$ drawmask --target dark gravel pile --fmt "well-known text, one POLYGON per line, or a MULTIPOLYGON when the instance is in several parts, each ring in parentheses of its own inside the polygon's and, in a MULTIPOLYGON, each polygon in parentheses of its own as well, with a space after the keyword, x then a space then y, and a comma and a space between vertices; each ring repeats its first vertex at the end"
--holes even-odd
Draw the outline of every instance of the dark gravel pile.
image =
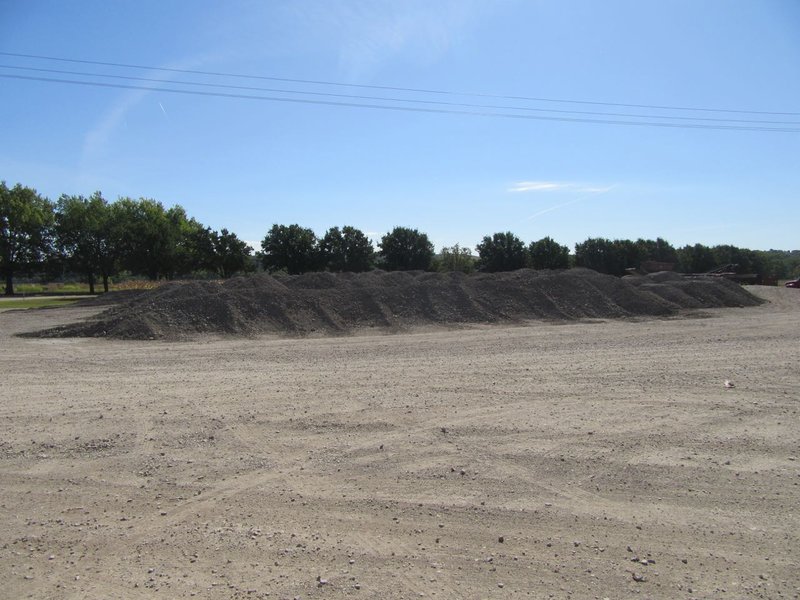
POLYGON ((273 333, 288 335, 339 334, 371 327, 399 330, 417 326, 480 323, 518 323, 530 320, 568 320, 586 318, 616 318, 671 315, 684 308, 703 308, 756 305, 761 302, 736 283, 716 278, 692 278, 663 273, 622 279, 583 269, 560 271, 537 271, 525 269, 506 273, 466 275, 459 273, 393 272, 374 271, 360 274, 315 273, 289 277, 257 275, 216 282, 171 283, 153 290, 122 298, 120 302, 88 321, 35 334, 48 337, 106 337, 126 339, 183 339, 199 334, 223 334, 245 336, 273 333))

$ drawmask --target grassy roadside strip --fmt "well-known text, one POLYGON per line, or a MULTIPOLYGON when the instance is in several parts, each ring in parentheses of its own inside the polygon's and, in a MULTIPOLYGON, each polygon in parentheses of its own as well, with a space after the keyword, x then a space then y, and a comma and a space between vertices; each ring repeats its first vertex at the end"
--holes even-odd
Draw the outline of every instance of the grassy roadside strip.
POLYGON ((68 297, 50 298, 34 298, 18 298, 5 300, 5 299, 0 300, 0 311, 16 309, 47 308, 70 305, 81 298, 68 297))

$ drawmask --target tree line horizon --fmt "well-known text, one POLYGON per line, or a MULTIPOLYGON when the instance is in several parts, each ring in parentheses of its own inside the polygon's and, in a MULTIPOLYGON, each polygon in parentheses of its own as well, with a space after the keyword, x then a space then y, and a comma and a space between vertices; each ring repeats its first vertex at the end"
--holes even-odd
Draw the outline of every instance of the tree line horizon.
POLYGON ((548 236, 527 244, 510 231, 485 235, 475 247, 479 255, 474 256, 470 247, 455 245, 441 248, 438 254, 426 234, 414 228, 399 226, 387 232, 376 245, 359 229, 350 225, 330 227, 320 238, 309 227, 275 224, 266 233, 258 252, 225 228, 215 231, 189 216, 180 204, 168 208, 154 199, 121 197, 111 203, 98 192, 88 196, 62 194, 55 203, 19 183, 10 188, 0 180, 0 272, 5 284, 5 295, 13 295, 14 276, 21 274, 59 280, 71 275, 84 279, 93 294, 99 281, 107 293, 111 277, 145 277, 151 280, 193 277, 224 278, 259 270, 294 275, 312 271, 359 272, 373 269, 484 272, 508 271, 522 268, 545 269, 589 268, 618 277, 649 262, 667 264, 682 273, 702 273, 733 263, 738 273, 753 273, 759 282, 796 276, 800 270, 800 251, 759 251, 728 245, 707 246, 699 243, 676 248, 665 239, 621 239, 591 238, 576 244, 574 253, 548 236))

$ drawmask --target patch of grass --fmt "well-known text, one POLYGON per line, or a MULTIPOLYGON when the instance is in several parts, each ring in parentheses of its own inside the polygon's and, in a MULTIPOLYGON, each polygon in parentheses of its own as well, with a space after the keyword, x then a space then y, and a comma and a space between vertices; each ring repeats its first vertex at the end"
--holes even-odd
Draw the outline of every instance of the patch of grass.
MULTIPOLYGON (((49 283, 45 284, 31 283, 19 283, 14 285, 15 294, 89 294, 89 284, 73 282, 67 283, 49 283)), ((98 287, 102 291, 102 284, 98 287)))
POLYGON ((0 299, 0 310, 13 309, 45 308, 50 307, 65 306, 75 302, 79 299, 66 297, 60 298, 34 298, 24 298, 0 299))
MULTIPOLYGON (((74 293, 89 294, 89 288, 88 284, 78 283, 66 283, 55 286, 49 285, 47 291, 57 293, 74 293)), ((96 284, 96 290, 102 291, 102 284, 96 284)))
POLYGON ((132 279, 112 284, 111 289, 115 291, 132 290, 145 290, 154 289, 166 283, 166 280, 155 281, 132 279))
POLYGON ((14 283, 14 290, 16 294, 27 294, 42 293, 46 291, 47 287, 46 285, 30 283, 14 283))
MULTIPOLYGON (((14 290, 16 295, 50 294, 54 295, 69 294, 78 294, 89 295, 89 284, 80 282, 52 282, 50 283, 14 283, 14 290)), ((166 280, 153 281, 140 279, 128 279, 117 282, 110 281, 110 291, 133 290, 145 290, 154 289, 166 283, 166 280)), ((98 281, 95 285, 95 293, 103 293, 103 288, 102 281, 98 281)))

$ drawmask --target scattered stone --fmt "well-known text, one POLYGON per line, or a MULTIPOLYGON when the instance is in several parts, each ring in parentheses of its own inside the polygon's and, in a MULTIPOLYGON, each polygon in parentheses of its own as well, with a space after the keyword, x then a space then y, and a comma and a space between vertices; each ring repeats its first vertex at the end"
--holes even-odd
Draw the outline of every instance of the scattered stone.
POLYGON ((646 577, 642 574, 633 571, 632 576, 633 580, 637 582, 645 582, 647 581, 646 577))

